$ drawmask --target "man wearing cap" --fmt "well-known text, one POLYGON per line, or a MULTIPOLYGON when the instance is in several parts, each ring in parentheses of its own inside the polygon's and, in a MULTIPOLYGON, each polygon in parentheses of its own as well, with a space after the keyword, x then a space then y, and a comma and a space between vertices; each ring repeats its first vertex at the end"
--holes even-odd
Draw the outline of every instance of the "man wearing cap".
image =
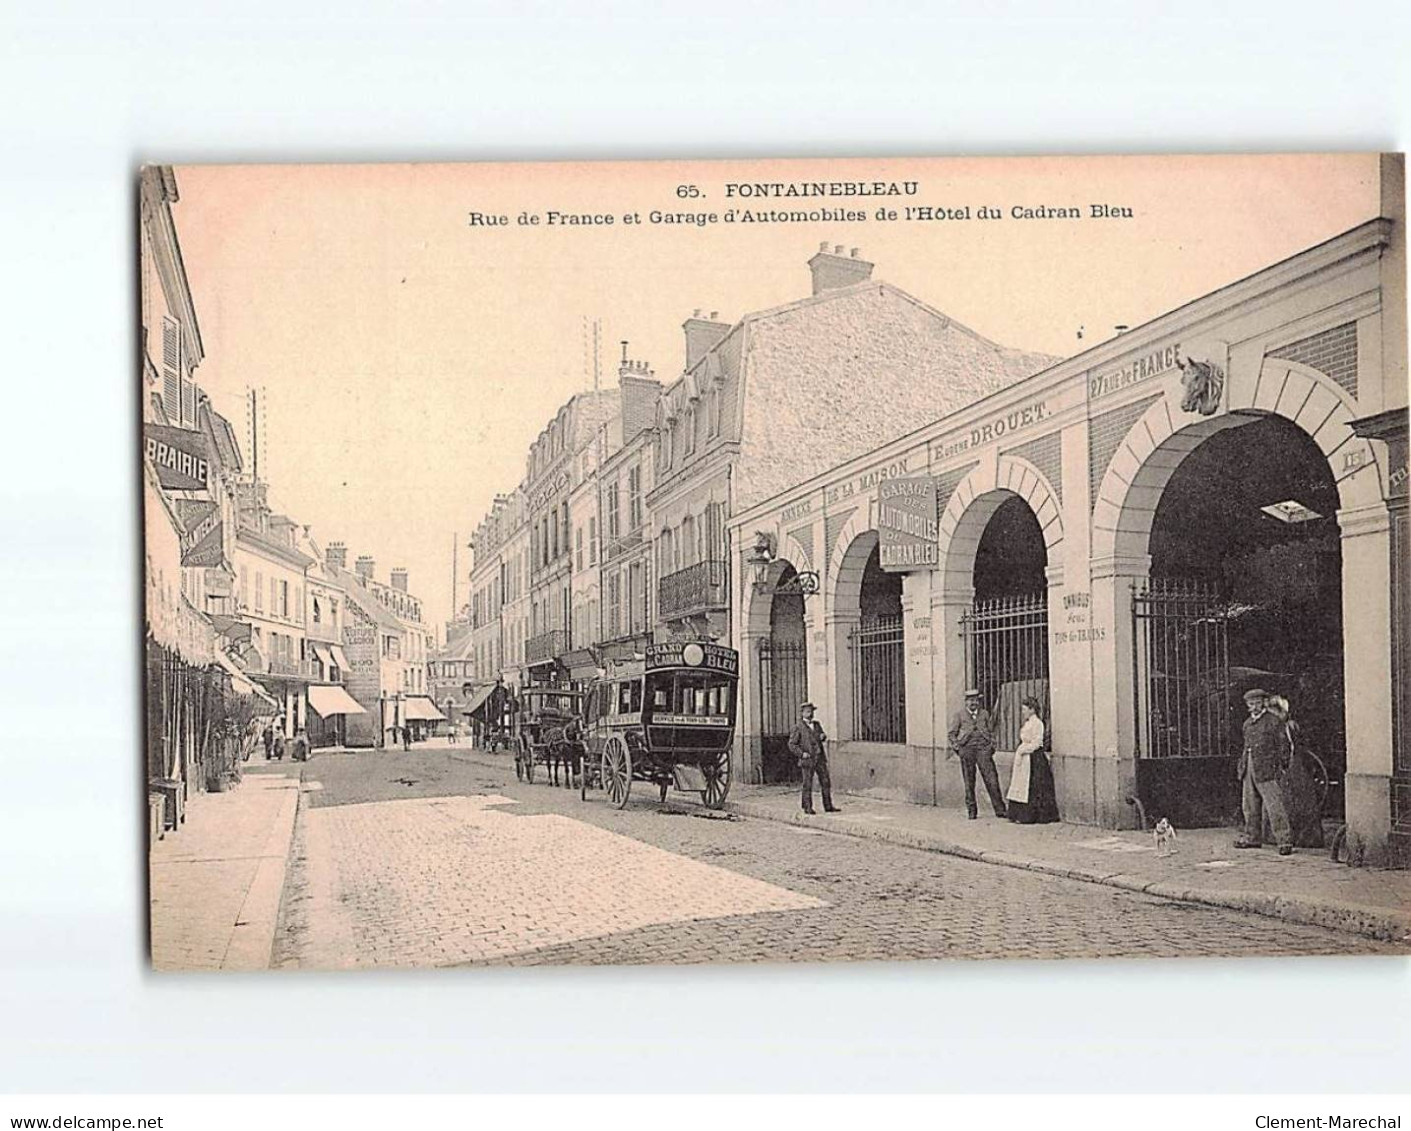
POLYGON ((800 720, 793 729, 788 740, 788 749, 798 759, 802 778, 802 811, 811 815, 815 812, 812 802, 812 779, 817 774, 825 812, 837 812, 838 808, 834 806, 831 794, 831 782, 827 762, 825 743, 826 737, 819 723, 814 720, 815 705, 805 702, 800 707, 800 720))
POLYGON ((992 723, 988 711, 980 704, 980 690, 972 688, 965 691, 965 706, 953 716, 949 732, 950 749, 960 760, 964 780, 967 817, 975 820, 978 814, 975 785, 977 767, 984 783, 996 816, 1005 818, 1007 811, 993 758, 995 747, 992 723))
POLYGON ((1243 724, 1243 746, 1238 768, 1242 784, 1242 806, 1245 824, 1244 833, 1235 843, 1235 848, 1256 848, 1262 845, 1264 816, 1267 811, 1280 856, 1293 853, 1291 827, 1278 778, 1291 759, 1286 730, 1279 718, 1267 709, 1268 694, 1263 688, 1253 688, 1243 695, 1250 715, 1243 724))

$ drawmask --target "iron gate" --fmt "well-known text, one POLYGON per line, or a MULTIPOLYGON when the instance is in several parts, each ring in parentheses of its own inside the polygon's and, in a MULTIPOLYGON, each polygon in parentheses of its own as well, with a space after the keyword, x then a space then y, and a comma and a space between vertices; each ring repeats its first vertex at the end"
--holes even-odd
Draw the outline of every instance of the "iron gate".
POLYGON ((863 622, 850 636, 853 676, 853 734, 857 740, 888 743, 904 743, 906 739, 905 673, 904 668, 904 638, 902 617, 877 617, 863 622))
POLYGON ((1188 579, 1155 578, 1133 585, 1133 659, 1137 755, 1141 758, 1225 758, 1231 754, 1230 676, 1228 646, 1229 609, 1210 586, 1188 579))
POLYGON ((759 646, 759 668, 761 713, 762 779, 765 785, 799 780, 798 763, 787 749, 787 739, 799 715, 799 706, 808 699, 806 643, 802 641, 778 641, 766 638, 759 646))
POLYGON ((962 617, 968 686, 979 690, 982 703, 993 712, 997 747, 1002 750, 1013 750, 1018 746, 1022 699, 1031 696, 1038 700, 1047 732, 1051 727, 1049 706, 1048 627, 1047 593, 1040 592, 1011 597, 997 598, 975 603, 962 617))

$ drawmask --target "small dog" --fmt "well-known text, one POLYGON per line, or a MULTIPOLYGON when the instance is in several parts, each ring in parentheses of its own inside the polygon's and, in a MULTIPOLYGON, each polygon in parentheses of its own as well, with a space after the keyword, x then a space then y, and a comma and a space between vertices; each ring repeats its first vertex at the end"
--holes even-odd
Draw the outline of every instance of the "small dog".
POLYGON ((1177 852, 1177 832, 1166 817, 1162 817, 1158 822, 1153 830, 1153 837, 1157 856, 1167 856, 1177 852))

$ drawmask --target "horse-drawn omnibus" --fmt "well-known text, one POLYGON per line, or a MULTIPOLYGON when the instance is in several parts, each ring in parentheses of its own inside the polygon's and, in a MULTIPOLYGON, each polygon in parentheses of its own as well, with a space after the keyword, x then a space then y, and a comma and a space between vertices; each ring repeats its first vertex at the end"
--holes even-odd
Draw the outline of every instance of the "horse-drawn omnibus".
POLYGON ((736 715, 738 654, 730 648, 701 641, 649 645, 643 661, 623 666, 595 680, 588 691, 584 715, 580 793, 585 800, 590 787, 602 788, 615 808, 625 807, 634 781, 652 783, 665 801, 669 790, 698 793, 706 807, 717 809, 723 805, 730 787, 730 762, 736 715))

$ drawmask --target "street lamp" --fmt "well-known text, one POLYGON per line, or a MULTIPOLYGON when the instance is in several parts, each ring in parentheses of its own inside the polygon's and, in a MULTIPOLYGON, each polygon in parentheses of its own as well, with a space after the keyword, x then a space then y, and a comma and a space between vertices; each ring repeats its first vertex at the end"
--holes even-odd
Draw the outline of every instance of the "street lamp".
POLYGON ((746 558, 746 562, 751 566, 755 586, 762 589, 767 583, 770 568, 775 558, 775 550, 773 536, 767 532, 756 532, 756 539, 746 558))

